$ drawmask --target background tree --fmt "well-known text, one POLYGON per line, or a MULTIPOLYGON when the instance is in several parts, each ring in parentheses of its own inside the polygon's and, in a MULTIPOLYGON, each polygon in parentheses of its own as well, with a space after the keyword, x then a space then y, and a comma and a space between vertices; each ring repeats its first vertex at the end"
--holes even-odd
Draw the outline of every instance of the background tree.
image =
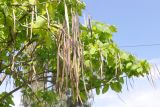
POLYGON ((77 0, 1 0, 0 3, 0 74, 1 78, 0 85, 4 84, 5 82, 9 80, 13 82, 15 88, 9 92, 4 92, 0 94, 0 106, 4 107, 8 107, 15 104, 12 100, 12 94, 20 89, 24 97, 25 103, 30 103, 29 105, 33 107, 41 107, 62 105, 56 102, 61 101, 64 106, 66 100, 74 106, 79 105, 83 105, 90 97, 90 91, 95 88, 98 95, 102 87, 102 93, 106 93, 109 88, 117 92, 121 92, 122 86, 124 83, 124 78, 127 78, 143 76, 149 72, 149 65, 146 61, 136 59, 135 56, 122 51, 117 46, 112 39, 112 36, 117 30, 115 26, 101 23, 100 22, 87 20, 87 24, 83 25, 79 22, 79 18, 82 14, 82 10, 86 7, 83 1, 77 0))

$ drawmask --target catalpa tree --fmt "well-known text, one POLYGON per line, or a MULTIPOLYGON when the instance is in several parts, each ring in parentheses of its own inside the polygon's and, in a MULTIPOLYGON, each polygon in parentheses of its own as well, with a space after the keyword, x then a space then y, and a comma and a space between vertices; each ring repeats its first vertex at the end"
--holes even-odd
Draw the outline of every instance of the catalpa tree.
POLYGON ((75 105, 84 105, 90 97, 90 91, 95 89, 97 94, 99 94, 102 88, 102 93, 106 93, 110 87, 113 91, 120 92, 124 83, 124 79, 127 78, 143 76, 149 73, 149 64, 144 60, 139 60, 133 55, 125 52, 119 49, 112 39, 113 33, 118 32, 115 26, 106 24, 96 21, 91 21, 89 18, 84 25, 80 23, 79 18, 82 14, 83 9, 85 9, 85 3, 79 0, 1 0, 0 3, 0 87, 8 81, 10 81, 14 87, 13 90, 1 92, 0 97, 0 107, 9 107, 14 105, 13 98, 13 92, 21 91, 24 101, 34 107, 56 106, 57 102, 64 98, 69 99, 71 98, 71 102, 75 105))

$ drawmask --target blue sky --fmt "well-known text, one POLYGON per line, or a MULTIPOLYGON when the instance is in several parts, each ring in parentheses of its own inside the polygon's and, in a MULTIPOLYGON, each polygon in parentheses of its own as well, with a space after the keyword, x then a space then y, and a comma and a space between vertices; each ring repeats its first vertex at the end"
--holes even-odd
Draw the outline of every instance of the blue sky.
MULTIPOLYGON (((118 30, 118 31, 115 35, 114 33, 114 38, 115 42, 121 47, 120 48, 128 52, 132 53, 141 59, 146 59, 153 64, 157 64, 157 65, 160 69, 160 46, 142 47, 134 47, 130 48, 122 47, 121 46, 132 45, 155 44, 159 44, 160 42, 160 0, 84 0, 86 3, 86 9, 84 12, 85 15, 89 15, 93 18, 92 19, 100 21, 109 24, 113 24, 117 26, 118 30)), ((96 94, 94 102, 92 107, 159 107, 160 105, 159 98, 160 100, 160 86, 157 84, 160 84, 159 78, 156 77, 154 78, 156 86, 154 87, 150 84, 146 78, 134 79, 134 88, 129 87, 131 88, 128 92, 125 85, 122 93, 118 94, 110 90, 105 94, 97 96, 96 94), (119 95, 124 101, 120 100, 119 95)), ((157 71, 153 68, 151 70, 153 74, 153 76, 155 75, 157 71)))
MULTIPOLYGON (((115 34, 114 39, 119 46, 127 45, 146 44, 151 44, 160 43, 160 5, 160 0, 93 0, 85 0, 87 8, 86 9, 84 13, 89 15, 93 18, 91 19, 97 20, 102 22, 116 25, 119 31, 115 34)), ((148 59, 159 58, 160 56, 159 54, 160 52, 159 50, 160 46, 155 46, 153 47, 146 47, 126 48, 120 48, 139 56, 137 57, 148 59)))

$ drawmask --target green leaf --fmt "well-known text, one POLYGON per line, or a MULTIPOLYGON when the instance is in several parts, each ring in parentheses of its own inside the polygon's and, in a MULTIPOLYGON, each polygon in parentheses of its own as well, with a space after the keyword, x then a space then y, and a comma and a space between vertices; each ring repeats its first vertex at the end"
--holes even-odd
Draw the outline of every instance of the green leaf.
POLYGON ((110 27, 109 25, 109 29, 112 31, 110 32, 117 32, 117 28, 115 26, 111 25, 110 27))
POLYGON ((29 0, 29 3, 33 5, 35 4, 35 0, 29 0))
POLYGON ((103 94, 107 92, 109 88, 109 85, 105 85, 103 89, 102 88, 102 92, 103 94))
POLYGON ((124 60, 128 60, 129 58, 128 59, 129 55, 128 54, 122 51, 121 52, 121 58, 124 60))
POLYGON ((84 94, 86 93, 80 92, 80 95, 83 101, 87 101, 87 96, 84 94))
POLYGON ((33 25, 33 28, 39 28, 44 27, 44 26, 46 22, 46 20, 42 17, 44 16, 38 16, 37 19, 33 25))
POLYGON ((12 99, 12 96, 8 96, 10 97, 7 97, 7 103, 14 106, 15 105, 12 99))
POLYGON ((132 65, 132 63, 130 62, 128 63, 127 63, 126 67, 127 69, 131 67, 132 65))
POLYGON ((122 87, 120 83, 119 82, 115 82, 110 85, 112 90, 116 91, 117 92, 121 92, 122 87))
POLYGON ((90 49, 90 54, 92 54, 90 55, 95 54, 96 50, 96 49, 93 45, 90 49))
POLYGON ((100 88, 96 88, 96 94, 99 95, 100 93, 100 88))
POLYGON ((138 74, 139 73, 142 73, 143 72, 143 68, 141 67, 137 69, 138 74))
POLYGON ((46 45, 47 47, 51 47, 52 40, 51 35, 48 34, 48 31, 47 34, 45 36, 46 45))
POLYGON ((138 67, 138 65, 134 65, 130 68, 135 71, 138 67))
POLYGON ((119 80, 121 84, 124 84, 124 80, 123 77, 119 77, 121 78, 119 80))
POLYGON ((91 62, 90 60, 86 60, 84 63, 86 67, 89 67, 91 62))

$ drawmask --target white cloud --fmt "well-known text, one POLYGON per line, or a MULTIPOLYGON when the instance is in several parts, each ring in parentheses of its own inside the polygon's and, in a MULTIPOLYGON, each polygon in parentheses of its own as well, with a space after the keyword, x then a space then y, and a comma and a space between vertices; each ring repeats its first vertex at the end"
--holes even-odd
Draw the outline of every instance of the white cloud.
POLYGON ((14 98, 13 101, 14 99, 15 106, 13 107, 20 107, 21 99, 21 95, 22 95, 20 91, 17 91, 17 92, 13 94, 14 98))
POLYGON ((160 100, 160 91, 158 90, 152 89, 154 90, 150 89, 148 90, 142 89, 144 90, 137 90, 129 95, 129 96, 126 100, 127 104, 124 106, 121 107, 133 107, 131 106, 138 107, 159 107, 160 105, 159 98, 160 100))
MULTIPOLYGON (((133 89, 130 91, 124 91, 120 94, 121 98, 125 101, 125 103, 121 101, 118 97, 115 92, 110 91, 107 93, 102 95, 96 96, 95 97, 95 104, 94 102, 93 107, 159 107, 160 105, 160 100, 159 102, 160 96, 160 89, 158 86, 157 89, 155 89, 149 85, 147 84, 143 84, 144 87, 138 88, 136 88, 140 86, 138 86, 134 89, 133 89)), ((137 80, 136 82, 138 82, 137 80)))

